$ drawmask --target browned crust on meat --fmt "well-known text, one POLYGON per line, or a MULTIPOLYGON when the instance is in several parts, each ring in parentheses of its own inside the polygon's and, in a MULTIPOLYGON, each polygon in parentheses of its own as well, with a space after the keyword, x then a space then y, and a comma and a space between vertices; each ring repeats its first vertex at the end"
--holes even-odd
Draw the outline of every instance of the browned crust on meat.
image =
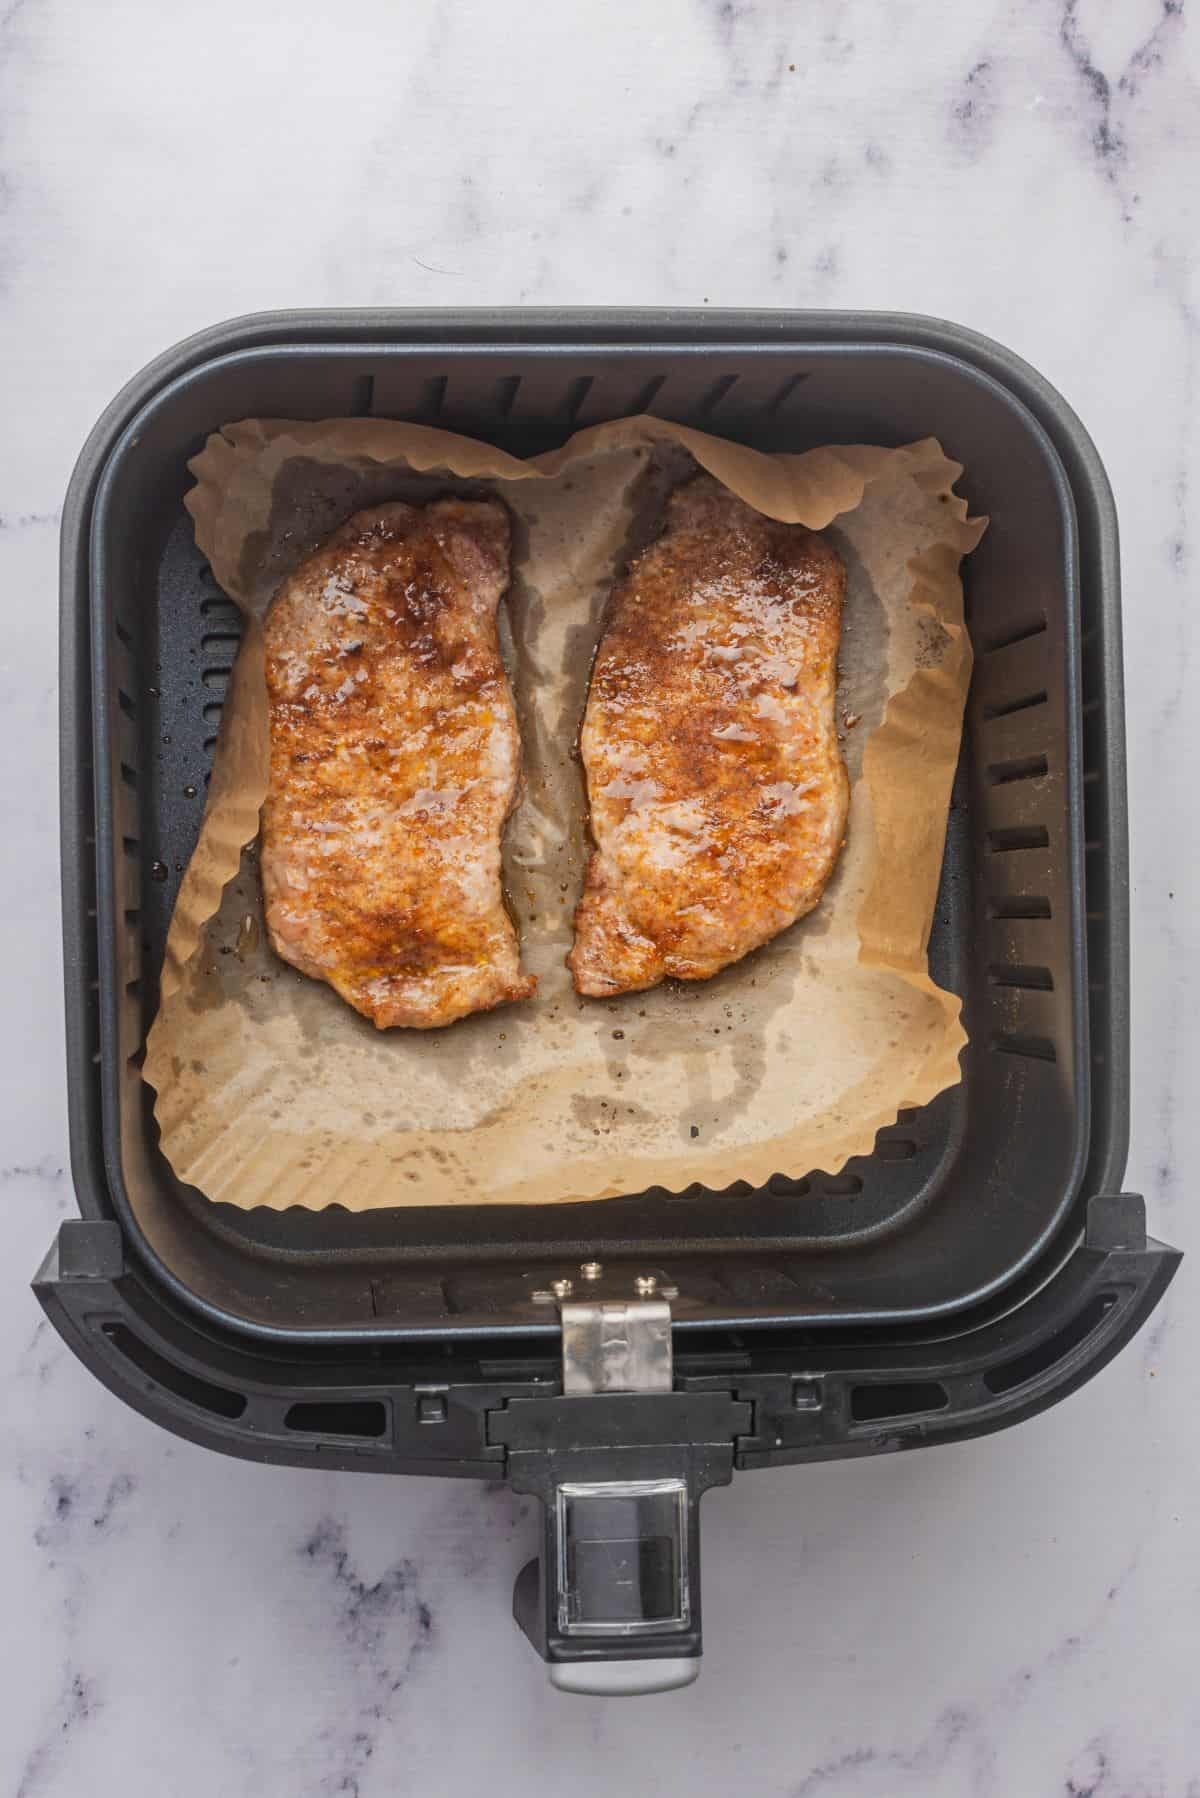
POLYGON ((509 579, 509 515, 499 503, 443 500, 419 508, 395 503, 358 513, 288 578, 268 613, 265 627, 271 774, 262 820, 261 860, 267 932, 275 952, 303 972, 328 983, 377 1026, 432 1027, 533 993, 536 982, 520 970, 517 938, 501 897, 500 836, 519 787, 519 743, 514 708, 497 642, 496 608, 509 579))
POLYGON ((576 940, 568 960, 579 992, 597 997, 651 987, 666 977, 703 980, 768 940, 819 903, 844 839, 849 789, 835 727, 836 666, 846 575, 838 552, 816 532, 766 519, 709 477, 698 477, 671 496, 664 534, 632 567, 614 593, 594 667, 581 741, 595 844, 575 920, 576 940))

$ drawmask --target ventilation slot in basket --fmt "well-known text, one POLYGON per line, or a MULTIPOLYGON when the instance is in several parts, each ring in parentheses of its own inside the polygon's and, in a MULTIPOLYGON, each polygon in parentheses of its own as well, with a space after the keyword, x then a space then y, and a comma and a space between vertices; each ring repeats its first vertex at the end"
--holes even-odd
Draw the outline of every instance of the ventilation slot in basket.
POLYGON ((442 413, 448 386, 448 378, 444 376, 432 378, 422 383, 419 411, 422 417, 426 419, 436 418, 442 413))
POLYGON ((993 702, 984 706, 983 711, 984 720, 989 722, 1015 714, 1028 709, 1046 704, 1048 696, 1046 690, 1038 690, 1033 692, 1019 695, 1008 700, 993 702))
POLYGON ((1046 755, 1034 755, 990 764, 986 770, 991 785, 1002 785, 1044 777, 1050 772, 1046 755))
POLYGON ((206 621, 214 619, 219 623, 227 623, 233 626, 237 626, 240 615, 234 603, 220 594, 214 594, 201 601, 201 614, 206 621))
POLYGON ((1044 633, 1047 628, 1047 621, 1044 613, 1008 627, 985 639, 982 646, 982 654, 992 654, 1030 639, 1044 633))
POLYGON ((666 380, 666 375, 658 375, 650 379, 637 395, 630 409, 632 415, 639 415, 650 411, 656 399, 666 380))
POLYGON ((943 1383, 935 1381, 914 1381, 901 1383, 855 1385, 851 1393, 851 1417, 856 1422, 871 1422, 930 1413, 946 1408, 950 1399, 943 1383))
POLYGON ((201 645, 202 653, 208 656, 228 656, 228 660, 223 664, 226 668, 231 667, 240 639, 240 633, 236 631, 211 631, 202 636, 201 645))
POLYGON ((793 375, 784 381, 776 393, 770 399, 764 409, 766 417, 774 415, 784 407, 797 387, 809 377, 805 371, 793 375))
POLYGON ((913 1138, 880 1138, 876 1145, 875 1154, 877 1159, 887 1162, 897 1162, 911 1159, 917 1154, 919 1145, 913 1138))
POLYGON ((807 1196, 811 1190, 811 1181, 807 1178, 793 1179, 779 1174, 771 1176, 767 1184, 767 1189, 773 1196, 788 1197, 798 1197, 807 1196))
POLYGON ((495 398, 493 410, 497 419, 504 419, 510 416, 522 382, 519 375, 501 377, 496 384, 495 398))
POLYGON ((1052 907, 1049 899, 1042 895, 1007 895, 989 899, 987 907, 988 917, 998 920, 1049 920, 1052 916, 1052 907))
POLYGON ((858 1174, 842 1173, 837 1175, 819 1175, 817 1182, 817 1190, 831 1196, 859 1196, 863 1190, 863 1180, 858 1174))
POLYGON ((1053 975, 1049 967, 1017 964, 992 964, 988 971, 989 980, 993 985, 1031 990, 1050 991, 1054 989, 1053 975))
POLYGON ((717 380, 701 399, 698 410, 698 416, 705 418, 711 417, 737 383, 738 377, 734 375, 726 375, 717 380))
POLYGON ((574 424, 594 384, 594 376, 581 376, 570 384, 567 397, 566 414, 568 424, 574 424))
POLYGON ((247 1401, 244 1395, 216 1385, 167 1360, 123 1324, 107 1323, 102 1326, 104 1335, 129 1362, 157 1385, 189 1403, 212 1414, 229 1419, 239 1418, 245 1410, 247 1401))
POLYGON ((289 1430, 316 1435, 378 1439, 384 1435, 387 1427, 387 1410, 381 1401, 326 1401, 293 1404, 286 1413, 285 1424, 289 1430))
POLYGON ((1057 1058, 1056 1048, 1051 1040, 1042 1036, 1011 1033, 997 1033, 992 1040, 992 1047, 998 1052, 1015 1056, 1049 1062, 1055 1062, 1057 1058))
POLYGON ((1044 849, 1049 847, 1049 835, 1045 826, 1021 826, 992 829, 988 833, 988 842, 992 852, 1003 853, 1034 849, 1044 849))

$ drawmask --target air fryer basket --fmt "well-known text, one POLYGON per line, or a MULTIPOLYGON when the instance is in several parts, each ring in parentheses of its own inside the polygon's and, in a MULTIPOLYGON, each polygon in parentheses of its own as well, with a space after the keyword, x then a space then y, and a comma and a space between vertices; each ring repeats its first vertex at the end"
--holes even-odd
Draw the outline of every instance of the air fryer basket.
POLYGON ((957 1308, 1011 1278, 1054 1229, 1077 1189, 1087 1152, 1089 1080, 1083 924, 1077 553, 1071 492, 1051 442, 1003 389, 957 359, 903 346, 726 346, 717 357, 674 346, 544 346, 379 344, 234 351, 161 388, 128 426, 106 462, 92 514, 91 577, 102 1015, 114 1051, 102 1062, 108 1178, 132 1238, 211 1311, 246 1327, 375 1334, 534 1322, 530 1288, 588 1252, 605 1263, 647 1257, 680 1287, 680 1323, 772 1317, 908 1317, 957 1308), (937 429, 967 465, 972 495, 995 519, 970 569, 971 624, 980 657, 933 944, 935 972, 964 994, 971 1040, 961 1087, 884 1133, 877 1153, 837 1173, 720 1194, 647 1194, 564 1210, 493 1206, 412 1209, 372 1217, 217 1208, 180 1186, 156 1148, 151 1095, 137 1059, 157 1002, 157 976, 174 894, 199 826, 202 794, 238 623, 197 552, 184 508, 185 458, 208 431, 234 416, 367 410, 434 419, 526 451, 559 440, 571 426, 641 405, 761 443, 797 447, 838 438, 901 442, 937 429))
MULTIPOLYGON (((83 1221, 65 1225, 37 1285, 56 1323, 107 1383, 184 1433, 251 1456, 514 1478, 547 1502, 542 1579, 525 1581, 522 1620, 559 1667, 699 1653, 695 1507, 701 1490, 739 1466, 850 1453, 987 1429, 1049 1402, 1111 1355, 1154 1305, 1178 1258, 1146 1238, 1140 1201, 1119 1197, 1127 1115, 1124 782, 1116 526, 1102 469, 1076 419, 1038 376, 996 346, 953 327, 883 314, 264 315, 193 338, 143 373, 102 418, 80 459, 63 524, 63 847, 73 1165, 83 1221), (182 505, 187 459, 221 423, 249 415, 316 417, 365 412, 438 422, 527 454, 561 440, 574 426, 648 409, 770 449, 936 435, 966 466, 965 492, 993 523, 967 571, 968 614, 977 658, 930 953, 933 972, 962 995, 970 1038, 961 1085, 881 1133, 874 1152, 837 1173, 672 1196, 658 1190, 592 1205, 244 1213, 181 1187, 161 1155, 140 1064, 175 890, 194 844, 238 622, 197 552, 182 505), (583 1395, 559 1360, 560 1332, 584 1326, 546 1298, 587 1259, 606 1270, 590 1297, 623 1305, 638 1274, 672 1297, 674 1391, 625 1375, 620 1396, 583 1395), (665 1544, 685 1615, 656 1626, 571 1623, 564 1580, 587 1615, 589 1554, 611 1528, 665 1544), (652 1499, 564 1499, 550 1460, 569 1451, 575 1475, 664 1488, 652 1499)), ((649 1322, 633 1304, 629 1341, 649 1322)))

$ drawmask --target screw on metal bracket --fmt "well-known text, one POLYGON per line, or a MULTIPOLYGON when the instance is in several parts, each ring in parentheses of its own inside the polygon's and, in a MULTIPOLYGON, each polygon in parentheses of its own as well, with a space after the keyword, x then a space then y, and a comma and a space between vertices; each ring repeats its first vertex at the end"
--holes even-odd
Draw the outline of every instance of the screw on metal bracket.
POLYGON ((547 1304, 570 1298, 574 1289, 573 1282, 567 1278, 557 1278, 550 1283, 549 1289, 537 1289, 530 1295, 535 1303, 547 1304))
MULTIPOLYGON (((632 1285, 637 1298, 673 1300, 679 1296, 679 1287, 673 1283, 665 1283, 655 1274, 634 1275, 632 1285)), ((572 1299, 576 1289, 576 1283, 572 1278, 561 1276, 552 1280, 544 1287, 533 1290, 530 1295, 532 1302, 543 1306, 572 1299)), ((593 1260, 580 1264, 579 1273, 583 1282, 595 1287, 606 1276, 603 1263, 593 1260)), ((623 1285, 623 1276, 609 1274, 604 1291, 615 1301, 623 1285)))

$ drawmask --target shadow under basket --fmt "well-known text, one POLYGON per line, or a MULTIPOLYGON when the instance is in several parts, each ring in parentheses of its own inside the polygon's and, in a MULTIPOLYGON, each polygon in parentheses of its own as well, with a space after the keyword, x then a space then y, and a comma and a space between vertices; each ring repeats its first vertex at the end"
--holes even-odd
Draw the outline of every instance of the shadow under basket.
POLYGON ((355 313, 258 315, 200 334, 153 363, 112 403, 83 450, 64 510, 62 576, 62 810, 64 928, 73 1170, 81 1217, 65 1224, 36 1282, 41 1300, 76 1352, 127 1401, 186 1436, 254 1459, 507 1478, 545 1503, 542 1558, 518 1586, 518 1616, 560 1685, 581 1690, 658 1690, 691 1676, 700 1645, 697 1500, 737 1467, 855 1454, 983 1432, 1049 1404, 1100 1367, 1144 1320, 1174 1271, 1177 1254, 1147 1238, 1142 1201, 1121 1192, 1128 1118, 1125 780, 1116 520, 1102 467, 1078 420, 1039 375, 995 344, 957 327, 903 315, 698 313, 355 313), (931 972, 962 997, 969 1039, 961 1084, 879 1133, 874 1151, 835 1174, 567 1205, 242 1212, 181 1185, 162 1156, 141 1067, 174 897, 195 840, 240 622, 196 548, 183 506, 189 456, 231 418, 370 414, 436 423, 526 454, 559 444, 574 428, 644 410, 768 449, 937 437, 967 471, 959 490, 993 522, 964 574, 976 661, 930 949, 931 972), (607 1373, 596 1373, 586 1316, 605 1313, 607 1373))

